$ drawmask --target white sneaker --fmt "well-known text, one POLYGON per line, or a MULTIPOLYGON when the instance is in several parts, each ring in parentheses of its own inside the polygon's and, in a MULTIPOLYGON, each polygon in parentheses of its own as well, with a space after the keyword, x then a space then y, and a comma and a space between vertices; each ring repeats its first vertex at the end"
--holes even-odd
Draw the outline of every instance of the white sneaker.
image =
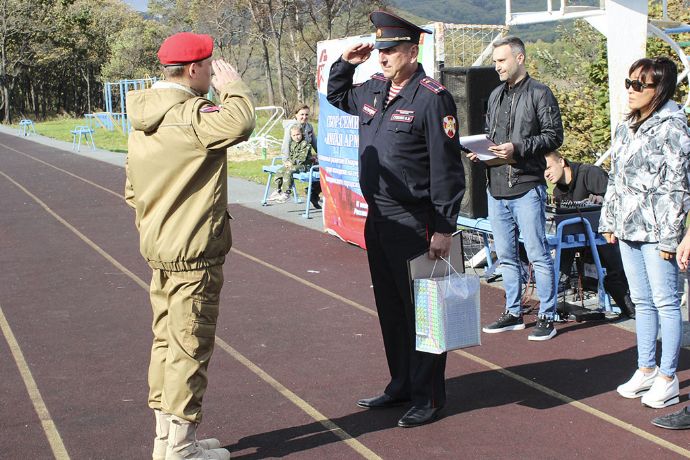
POLYGON ((679 403, 679 382, 676 375, 674 375, 673 380, 669 382, 660 374, 659 374, 654 381, 652 386, 644 395, 641 400, 641 404, 654 408, 662 408, 679 403))
POLYGON ((272 194, 268 197, 268 201, 274 201, 282 196, 283 193, 281 191, 275 190, 275 191, 271 193, 272 194))
POLYGON ((283 203, 287 202, 290 198, 290 194, 284 193, 282 193, 279 197, 274 200, 277 203, 283 203))
POLYGON ((622 397, 633 399, 641 396, 651 388, 658 373, 658 367, 655 367, 654 371, 650 375, 645 375, 641 370, 637 369, 630 380, 623 384, 617 387, 617 391, 622 397))

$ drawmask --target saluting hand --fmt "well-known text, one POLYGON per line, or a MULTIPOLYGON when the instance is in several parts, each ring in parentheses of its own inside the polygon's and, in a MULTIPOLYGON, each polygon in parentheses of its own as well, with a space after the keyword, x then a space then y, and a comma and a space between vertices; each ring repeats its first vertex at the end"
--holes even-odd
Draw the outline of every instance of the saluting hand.
POLYGON ((368 60, 374 48, 374 45, 370 43, 359 43, 349 47, 343 52, 342 59, 354 65, 360 64, 368 60))
POLYGON ((240 80, 241 78, 237 71, 228 63, 222 59, 212 61, 212 66, 214 73, 212 80, 212 84, 216 91, 218 92, 227 84, 240 80))

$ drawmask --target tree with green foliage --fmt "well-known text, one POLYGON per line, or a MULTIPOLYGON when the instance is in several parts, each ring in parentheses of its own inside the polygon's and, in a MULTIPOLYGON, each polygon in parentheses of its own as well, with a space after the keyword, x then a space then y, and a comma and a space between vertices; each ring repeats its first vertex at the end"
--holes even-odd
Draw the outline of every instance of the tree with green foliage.
POLYGON ((1 121, 9 124, 17 114, 37 118, 57 113, 67 113, 77 115, 94 110, 103 105, 101 67, 109 58, 114 37, 140 16, 119 0, 0 0, 0 103, 2 107, 1 121))
POLYGON ((563 25, 558 27, 559 39, 552 43, 539 42, 527 45, 529 72, 534 76, 551 87, 559 103, 565 131, 565 137, 561 152, 568 158, 576 161, 593 162, 599 153, 607 150, 610 139, 608 96, 608 72, 606 56, 606 39, 582 19, 569 26, 563 25))
POLYGON ((100 71, 102 82, 141 78, 149 76, 158 76, 160 72, 160 66, 157 56, 157 52, 162 42, 169 34, 169 29, 158 21, 145 19, 139 15, 131 17, 125 27, 113 35, 110 41, 110 58, 102 64, 100 71))
MULTIPOLYGON (((593 163, 604 152, 608 149, 610 142, 610 130, 607 51, 605 38, 583 20, 578 20, 571 26, 558 26, 559 39, 552 43, 538 42, 527 46, 529 70, 531 74, 551 86, 560 105, 565 131, 565 140, 561 151, 566 158, 577 161, 593 163)), ((652 57, 664 55, 670 57, 676 61, 681 72, 683 68, 677 55, 665 42, 657 38, 649 38, 647 42, 647 56, 652 57)), ((683 0, 668 0, 668 11, 670 19, 683 23, 690 23, 690 11, 683 6, 683 0)), ((678 102, 687 98, 688 91, 687 80, 678 87, 675 98, 678 102)), ((661 18, 661 4, 651 1, 649 13, 650 18, 661 18)), ((679 40, 690 40, 690 33, 675 37, 679 40)))

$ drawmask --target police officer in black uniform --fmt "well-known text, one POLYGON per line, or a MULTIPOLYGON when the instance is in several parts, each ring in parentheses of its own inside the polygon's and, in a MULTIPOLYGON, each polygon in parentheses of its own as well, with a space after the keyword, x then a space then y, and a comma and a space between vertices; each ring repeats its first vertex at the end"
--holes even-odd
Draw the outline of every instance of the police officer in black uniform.
POLYGON ((347 113, 359 116, 359 176, 361 189, 369 207, 364 233, 375 297, 391 379, 382 395, 358 401, 358 406, 365 408, 386 408, 412 402, 412 408, 397 422, 400 427, 412 427, 433 421, 445 402, 445 372, 446 353, 438 355, 415 351, 415 316, 407 265, 407 260, 427 251, 432 259, 448 256, 464 189, 464 173, 461 161, 456 106, 450 93, 438 82, 427 76, 418 59, 420 34, 430 32, 390 13, 376 11, 369 17, 377 29, 375 45, 360 43, 349 47, 331 67, 327 95, 329 102, 347 113), (369 58, 374 48, 379 49, 378 58, 382 71, 361 85, 352 85, 356 66, 369 58))

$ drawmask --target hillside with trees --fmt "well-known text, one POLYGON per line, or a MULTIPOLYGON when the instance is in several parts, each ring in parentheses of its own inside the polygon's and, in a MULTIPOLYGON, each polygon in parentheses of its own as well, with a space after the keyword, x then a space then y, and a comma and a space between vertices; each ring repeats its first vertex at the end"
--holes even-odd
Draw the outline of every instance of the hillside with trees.
MULTIPOLYGON (((103 82, 160 75, 156 52, 165 36, 183 30, 212 34, 216 41, 216 52, 235 66, 252 88, 260 105, 279 105, 288 109, 298 101, 316 104, 314 73, 316 65, 316 43, 321 40, 372 32, 368 16, 373 9, 392 6, 387 0, 330 0, 326 2, 319 0, 149 0, 149 11, 143 16, 128 7, 120 0, 1 0, 0 19, 5 26, 0 29, 0 120, 5 124, 22 117, 41 119, 61 114, 80 117, 85 113, 103 110, 103 82)), ((549 23, 554 39, 528 42, 528 61, 530 73, 553 87, 563 110, 566 133, 565 153, 569 156, 591 161, 595 152, 606 150, 609 140, 607 69, 605 39, 584 22, 549 23)), ((410 0, 393 0, 392 5, 403 8, 407 16, 430 21, 502 23, 505 4, 503 0, 457 0, 418 2, 410 0)), ((669 0, 669 14, 676 20, 690 22, 690 13, 681 0, 669 0)), ((648 55, 675 54, 658 39, 648 39, 648 55)), ((524 10, 544 8, 544 0, 515 0, 514 7, 524 10)), ((659 2, 651 1, 650 15, 658 18, 661 14, 659 2)), ((687 84, 679 88, 678 100, 687 92, 687 84)), ((678 38, 689 42, 690 33, 678 38)))

